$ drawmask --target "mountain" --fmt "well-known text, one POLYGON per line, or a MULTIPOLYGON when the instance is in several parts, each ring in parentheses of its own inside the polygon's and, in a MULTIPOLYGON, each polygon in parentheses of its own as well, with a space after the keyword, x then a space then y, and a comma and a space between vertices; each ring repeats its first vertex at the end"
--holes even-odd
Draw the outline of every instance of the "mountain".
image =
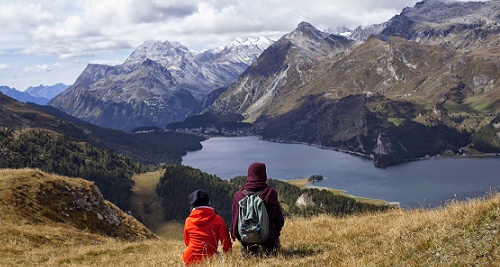
POLYGON ((332 27, 325 30, 323 31, 326 33, 332 34, 339 35, 343 36, 348 37, 352 35, 353 30, 352 30, 345 26, 339 26, 337 27, 332 27))
POLYGON ((60 83, 51 86, 47 86, 41 85, 34 87, 29 87, 23 92, 19 91, 14 88, 10 88, 6 86, 0 86, 0 92, 17 100, 24 103, 29 102, 35 103, 41 105, 45 105, 47 102, 58 94, 65 90, 68 86, 64 84, 60 83))
POLYGON ((296 107, 296 101, 305 95, 300 89, 311 82, 315 74, 323 71, 326 65, 336 57, 349 49, 355 42, 341 36, 328 34, 320 31, 307 22, 301 22, 295 30, 281 38, 264 51, 258 59, 242 73, 236 82, 230 86, 228 90, 223 93, 219 97, 208 110, 217 113, 239 113, 245 116, 251 122, 266 112, 282 113, 291 110, 296 107))
MULTIPOLYGON (((50 86, 46 86, 41 84, 38 86, 33 87, 33 86, 28 87, 25 91, 27 93, 33 96, 38 97, 43 97, 49 100, 53 98, 68 88, 69 86, 65 84, 59 83, 50 86)), ((36 103, 39 104, 41 103, 36 103)))
POLYGON ((239 39, 226 46, 209 50, 199 53, 193 52, 177 42, 170 42, 148 41, 135 50, 123 64, 115 66, 89 65, 78 78, 74 84, 61 94, 51 100, 48 104, 76 117, 101 126, 129 131, 135 128, 143 126, 157 126, 163 128, 170 122, 180 121, 199 110, 203 102, 203 98, 213 90, 226 86, 232 83, 272 41, 265 38, 239 39))
POLYGON ((305 142, 349 151, 374 159, 376 165, 381 167, 448 151, 457 151, 470 143, 475 132, 491 121, 491 115, 500 114, 500 52, 499 48, 500 18, 500 1, 474 2, 460 2, 430 0, 417 3, 413 8, 407 8, 387 22, 369 27, 370 37, 360 33, 358 40, 320 32, 307 23, 301 23, 296 30, 284 36, 264 51, 261 55, 206 111, 222 114, 227 113, 238 113, 243 115, 247 122, 252 122, 264 138, 285 141, 305 142))
POLYGON ((438 45, 453 50, 462 50, 466 51, 487 49, 491 49, 498 46, 500 42, 498 38, 500 5, 500 1, 496 0, 476 2, 460 2, 445 0, 428 0, 417 3, 414 7, 406 8, 398 15, 389 20, 388 24, 385 29, 380 33, 382 37, 398 36, 420 44, 438 45))
POLYGON ((356 28, 356 29, 349 33, 348 37, 353 39, 359 42, 363 42, 373 35, 379 35, 386 27, 388 22, 386 22, 379 24, 375 24, 367 26, 360 26, 356 28))
POLYGON ((14 88, 12 88, 5 86, 0 86, 0 92, 21 102, 31 102, 43 105, 49 101, 49 99, 42 97, 33 96, 27 93, 28 92, 23 92, 19 91, 14 88))

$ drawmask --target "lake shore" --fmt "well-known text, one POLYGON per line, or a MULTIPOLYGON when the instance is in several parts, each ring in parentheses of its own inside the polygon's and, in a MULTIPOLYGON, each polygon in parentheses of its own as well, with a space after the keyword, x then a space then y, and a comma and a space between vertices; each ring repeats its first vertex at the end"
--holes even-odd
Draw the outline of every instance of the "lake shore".
POLYGON ((377 203, 398 202, 401 209, 424 208, 442 206, 452 199, 462 200, 468 198, 481 195, 490 188, 498 188, 498 174, 500 170, 499 157, 482 158, 474 157, 452 157, 448 154, 428 159, 401 164, 384 169, 374 167, 372 162, 361 157, 354 157, 346 153, 340 153, 331 149, 319 149, 310 145, 273 142, 261 139, 257 136, 247 136, 232 138, 226 137, 210 138, 203 142, 203 149, 195 152, 189 152, 183 159, 183 165, 193 166, 205 172, 213 174, 227 180, 244 174, 249 164, 257 161, 266 163, 269 167, 268 176, 282 181, 298 179, 308 179, 312 175, 320 175, 326 178, 323 181, 309 184, 306 180, 301 183, 313 189, 317 184, 329 190, 333 188, 344 194, 354 196, 361 200, 369 198, 381 200, 377 203))
MULTIPOLYGON (((440 158, 496 158, 500 157, 500 153, 486 153, 471 149, 468 153, 460 154, 456 154, 450 151, 445 151, 441 154, 432 155, 428 155, 424 157, 410 158, 406 159, 402 159, 397 163, 386 166, 381 167, 374 163, 374 166, 378 168, 384 168, 415 161, 427 160, 431 159, 440 158)), ((320 149, 335 150, 333 151, 344 153, 358 157, 364 158, 373 162, 373 158, 372 156, 357 152, 338 148, 334 147, 323 146, 318 144, 286 140, 282 140, 268 139, 261 137, 263 136, 255 135, 254 136, 261 140, 266 141, 277 143, 294 144, 298 144, 310 146, 315 147, 320 149)))
POLYGON ((309 181, 306 177, 305 179, 285 180, 283 180, 283 181, 296 186, 302 189, 307 189, 314 188, 331 191, 333 193, 342 195, 354 198, 355 199, 360 202, 373 204, 378 205, 388 205, 390 206, 400 208, 399 203, 395 202, 389 202, 384 200, 378 199, 365 198, 348 194, 347 194, 345 190, 336 189, 327 187, 318 186, 314 185, 314 182, 309 181))

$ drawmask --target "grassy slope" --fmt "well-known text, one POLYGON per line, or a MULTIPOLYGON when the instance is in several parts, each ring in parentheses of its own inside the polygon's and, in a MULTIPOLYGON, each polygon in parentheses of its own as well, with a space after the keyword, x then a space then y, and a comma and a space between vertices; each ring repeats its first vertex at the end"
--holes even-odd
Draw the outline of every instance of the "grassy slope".
MULTIPOLYGON (((393 210, 385 213, 339 218, 324 216, 309 218, 287 218, 282 234, 283 251, 276 257, 255 259, 242 257, 239 252, 237 241, 233 246, 233 252, 205 264, 204 266, 292 266, 500 266, 500 193, 490 195, 487 199, 477 199, 466 202, 451 203, 445 208, 429 210, 393 210)), ((183 241, 177 238, 137 241, 123 241, 99 235, 56 223, 39 223, 24 219, 15 215, 9 206, 4 205, 8 194, 0 190, 0 266, 50 266, 59 265, 82 266, 182 266, 180 255, 184 249, 183 241)))
POLYGON ((155 189, 160 178, 163 174, 164 169, 159 171, 151 172, 140 174, 136 174, 133 178, 135 184, 132 190, 133 194, 131 201, 131 210, 133 215, 138 218, 151 230, 157 235, 164 238, 171 239, 183 240, 183 225, 178 222, 165 222, 161 207, 161 199, 159 199, 155 189))
POLYGON ((338 194, 353 198, 358 201, 371 204, 380 205, 393 205, 399 207, 398 204, 393 204, 383 200, 359 197, 347 194, 345 191, 338 189, 331 189, 333 188, 315 186, 312 182, 308 181, 308 179, 298 179, 294 180, 286 180, 285 182, 289 183, 298 187, 302 189, 313 188, 323 189, 328 190, 336 194, 338 194))

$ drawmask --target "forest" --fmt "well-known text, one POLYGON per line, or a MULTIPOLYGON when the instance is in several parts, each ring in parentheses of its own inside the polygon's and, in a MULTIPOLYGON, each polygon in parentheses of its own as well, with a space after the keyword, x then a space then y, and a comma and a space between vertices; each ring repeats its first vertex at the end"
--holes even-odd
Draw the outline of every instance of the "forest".
POLYGON ((487 153, 500 153, 500 129, 498 125, 500 125, 500 117, 497 116, 488 124, 484 126, 479 130, 472 136, 472 143, 475 149, 487 153))
MULTIPOLYGON (((190 207, 188 203, 188 195, 197 189, 205 189, 209 194, 211 204, 220 216, 221 215, 228 224, 231 220, 231 208, 233 197, 236 191, 243 187, 246 177, 240 176, 226 181, 214 175, 205 173, 200 170, 188 166, 176 165, 165 165, 165 174, 161 177, 157 187, 157 194, 162 200, 163 213, 167 221, 174 220, 182 222, 188 217, 190 211, 190 207)), ((267 183, 277 190, 282 208, 285 216, 310 216, 318 214, 328 214, 336 216, 341 216, 366 212, 370 212, 386 210, 390 208, 389 206, 369 204, 360 202, 347 196, 339 195, 327 190, 313 189, 301 189, 294 185, 275 179, 268 179, 267 183), (312 198, 314 205, 297 205, 296 201, 303 193, 312 198)))
POLYGON ((94 182, 99 188, 104 197, 123 209, 128 209, 133 183, 131 179, 133 174, 143 172, 147 170, 146 166, 133 161, 122 155, 115 153, 108 149, 93 146, 88 143, 70 139, 58 133, 49 130, 37 129, 24 130, 19 132, 3 128, 0 132, 0 168, 35 168, 49 173, 53 173, 70 177, 79 177, 94 182))
POLYGON ((162 163, 176 164, 181 162, 181 157, 189 151, 200 150, 202 147, 200 143, 204 138, 200 136, 159 130, 143 133, 128 133, 118 130, 100 127, 80 120, 49 106, 41 106, 30 103, 32 107, 43 112, 54 116, 63 121, 60 125, 64 125, 67 127, 57 127, 55 130, 69 137, 79 140, 88 142, 93 145, 108 148, 129 157, 133 160, 149 165, 156 165, 162 163), (68 128, 66 125, 74 126, 68 128))

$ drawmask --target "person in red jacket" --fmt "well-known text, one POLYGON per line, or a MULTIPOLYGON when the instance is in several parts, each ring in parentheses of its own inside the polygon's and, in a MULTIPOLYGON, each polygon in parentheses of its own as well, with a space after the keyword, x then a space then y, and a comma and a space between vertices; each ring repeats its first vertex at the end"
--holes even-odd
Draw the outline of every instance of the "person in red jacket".
POLYGON ((238 239, 242 245, 242 251, 256 255, 261 249, 266 253, 276 252, 281 247, 279 238, 281 230, 284 225, 284 218, 282 214, 282 210, 278 198, 278 192, 267 184, 267 177, 266 166, 264 163, 256 162, 249 166, 246 180, 243 188, 236 192, 233 199, 232 210, 232 222, 231 233, 233 240, 238 239), (266 241, 258 245, 248 244, 241 242, 241 238, 238 231, 238 220, 239 206, 238 202, 245 197, 243 190, 251 192, 256 192, 263 191, 258 195, 263 199, 269 218, 269 235, 266 241))
POLYGON ((199 189, 189 195, 189 204, 191 205, 192 209, 188 218, 186 219, 184 227, 184 238, 186 249, 183 254, 182 257, 183 262, 188 266, 194 263, 198 263, 207 258, 217 253, 218 244, 221 243, 223 252, 229 252, 232 247, 232 242, 230 238, 228 229, 222 217, 216 214, 215 210, 209 205, 209 197, 206 191, 199 189))

